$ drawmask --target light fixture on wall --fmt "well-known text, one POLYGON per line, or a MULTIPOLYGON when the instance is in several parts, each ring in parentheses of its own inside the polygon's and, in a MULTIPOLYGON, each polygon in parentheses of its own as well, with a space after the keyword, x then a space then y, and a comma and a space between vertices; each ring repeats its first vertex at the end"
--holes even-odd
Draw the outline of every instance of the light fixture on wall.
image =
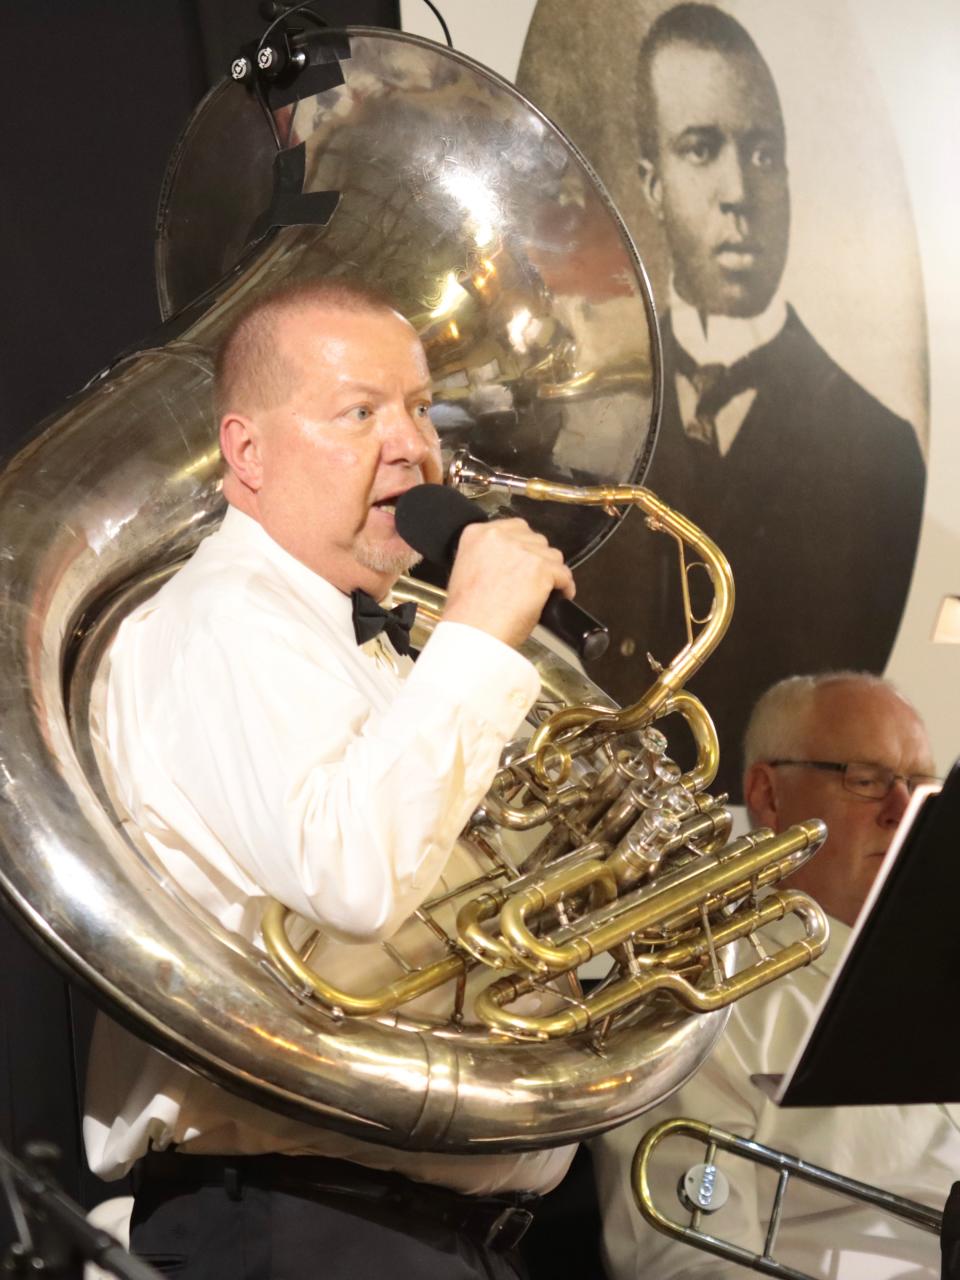
POLYGON ((960 596, 952 595, 946 595, 943 599, 939 610, 932 637, 934 643, 949 644, 960 644, 960 596))

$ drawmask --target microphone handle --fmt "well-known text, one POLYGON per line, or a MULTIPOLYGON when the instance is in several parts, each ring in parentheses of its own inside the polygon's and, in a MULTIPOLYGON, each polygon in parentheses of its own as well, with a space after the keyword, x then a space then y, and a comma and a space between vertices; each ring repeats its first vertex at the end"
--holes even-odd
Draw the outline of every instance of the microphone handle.
POLYGON ((604 655, 609 643, 609 631, 603 624, 573 601, 568 599, 558 590, 554 589, 548 597, 541 614, 541 623, 551 632, 575 651, 584 662, 596 659, 604 655))

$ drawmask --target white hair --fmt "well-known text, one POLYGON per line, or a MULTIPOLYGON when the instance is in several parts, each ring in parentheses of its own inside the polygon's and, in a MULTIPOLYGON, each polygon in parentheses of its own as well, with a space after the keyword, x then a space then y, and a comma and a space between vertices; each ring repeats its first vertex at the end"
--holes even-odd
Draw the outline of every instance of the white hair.
POLYGON ((838 684, 854 684, 862 688, 882 688, 898 696, 912 710, 916 711, 890 681, 873 673, 845 670, 789 677, 776 683, 759 698, 750 716, 745 733, 743 749, 745 771, 755 763, 801 755, 806 750, 805 741, 816 694, 820 690, 838 684))

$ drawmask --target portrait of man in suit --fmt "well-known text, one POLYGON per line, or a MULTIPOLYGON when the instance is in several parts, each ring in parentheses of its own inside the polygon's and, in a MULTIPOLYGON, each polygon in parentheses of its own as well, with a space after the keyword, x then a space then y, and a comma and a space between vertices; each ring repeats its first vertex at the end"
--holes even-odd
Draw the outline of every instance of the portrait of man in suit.
MULTIPOLYGON (((636 71, 637 161, 643 198, 661 228, 669 254, 669 282, 658 298, 664 361, 663 403, 659 439, 646 484, 700 526, 730 558, 737 588, 732 627, 715 655, 689 685, 714 715, 721 743, 720 789, 739 792, 737 751, 747 711, 762 690, 791 672, 847 668, 883 671, 895 638, 910 581, 921 517, 925 470, 915 430, 852 378, 815 339, 786 295, 783 281, 792 221, 787 139, 776 83, 754 39, 735 17, 711 3, 681 3, 660 13, 641 38, 636 71)), ((610 624, 614 643, 590 674, 623 702, 635 698, 646 652, 666 663, 685 641, 676 551, 667 539, 652 537, 641 520, 628 518, 607 544, 578 570, 578 600, 610 624)), ((707 579, 693 571, 689 576, 696 616, 709 606, 701 596, 707 579)))

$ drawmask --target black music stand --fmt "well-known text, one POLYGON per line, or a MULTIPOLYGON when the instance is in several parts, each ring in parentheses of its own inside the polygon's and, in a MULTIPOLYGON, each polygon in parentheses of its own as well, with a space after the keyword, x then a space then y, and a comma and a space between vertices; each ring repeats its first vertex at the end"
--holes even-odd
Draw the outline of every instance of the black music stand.
POLYGON ((937 793, 921 787, 913 797, 812 1024, 785 1076, 755 1075, 752 1080, 782 1106, 829 1106, 960 1102, 960 1056, 956 1048, 960 964, 960 760, 937 793))

